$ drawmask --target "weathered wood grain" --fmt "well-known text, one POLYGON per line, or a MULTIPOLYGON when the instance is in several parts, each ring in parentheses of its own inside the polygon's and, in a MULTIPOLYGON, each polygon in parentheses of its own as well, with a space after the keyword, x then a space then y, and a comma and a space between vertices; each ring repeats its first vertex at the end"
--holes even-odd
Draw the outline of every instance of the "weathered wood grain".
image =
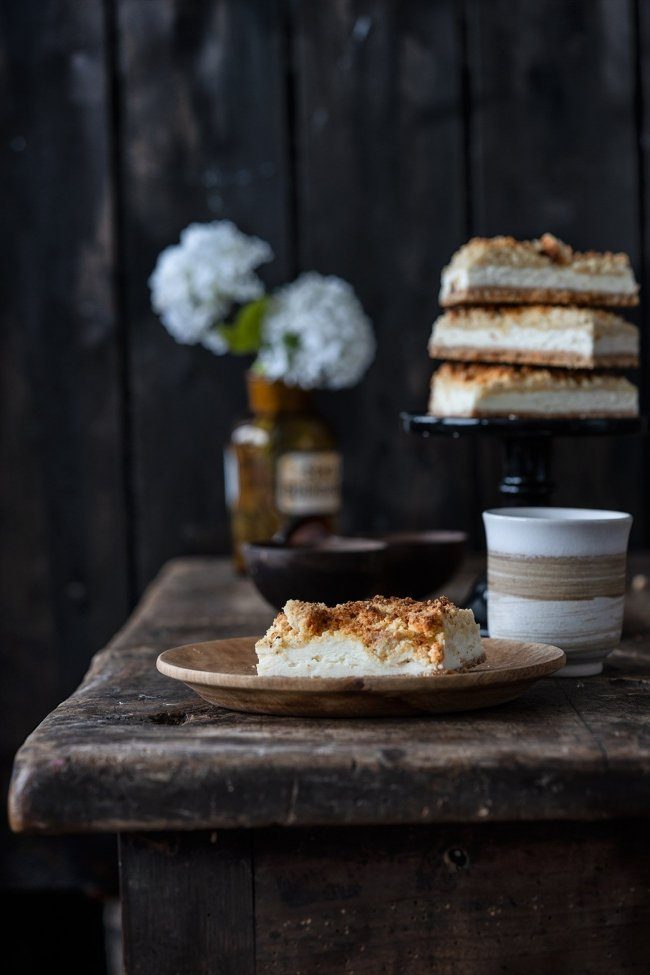
POLYGON ((363 975, 406 972, 410 975, 475 975, 479 972, 577 973, 646 972, 650 914, 647 880, 649 860, 645 820, 603 823, 480 824, 407 827, 236 830, 177 833, 124 834, 121 839, 123 933, 126 975, 220 973, 271 975, 330 975, 342 971, 363 975))
MULTIPOLYGON (((13 829, 40 832, 110 831, 342 823, 407 823, 566 819, 592 820, 645 815, 650 811, 649 630, 631 635, 608 661, 602 676, 582 681, 546 679, 510 705, 474 714, 429 719, 336 721, 262 717, 209 708, 190 691, 156 673, 154 660, 162 648, 217 636, 262 632, 274 614, 244 580, 235 579, 226 561, 194 559, 169 563, 129 624, 95 660, 83 686, 35 731, 17 756, 10 802, 13 829)), ((647 592, 630 597, 630 605, 647 604, 647 592)))
MULTIPOLYGON (((489 4, 468 0, 468 66, 471 83, 470 154, 473 232, 480 235, 509 234, 529 239, 549 230, 580 249, 623 250, 630 254, 635 270, 641 271, 638 199, 637 135, 635 118, 634 5, 630 0, 576 0, 568 5, 554 0, 514 5, 504 0, 489 4)), ((635 515, 634 539, 642 539, 645 528, 642 449, 640 441, 610 438, 599 443, 561 439, 556 446, 553 475, 557 488, 556 503, 628 510, 635 515), (626 470, 626 478, 617 478, 612 472, 626 470)), ((481 444, 480 507, 494 505, 500 460, 496 442, 481 444)), ((638 321, 638 314, 625 312, 627 317, 638 321)))
POLYGON ((359 975, 406 972, 410 975, 473 975, 490 972, 538 975, 580 973, 600 974, 646 972, 650 915, 647 879, 649 864, 646 821, 600 824, 495 824, 404 828, 264 830, 255 835, 256 951, 258 975, 290 975, 347 971, 359 975))
POLYGON ((255 973, 254 901, 250 835, 239 831, 176 834, 125 834, 120 837, 120 866, 125 975, 212 975, 251 975, 255 973))
POLYGON ((174 342, 151 309, 147 281, 160 250, 178 241, 180 231, 189 223, 230 218, 244 231, 268 239, 276 254, 274 263, 261 271, 270 285, 289 279, 291 252, 286 159, 288 140, 285 99, 283 14, 279 0, 198 0, 189 4, 179 0, 118 0, 119 83, 121 96, 123 256, 131 389, 132 453, 135 506, 135 560, 140 591, 168 556, 183 553, 228 551, 229 531, 224 502, 222 452, 233 423, 245 411, 244 360, 214 356, 201 347, 183 347, 174 342))
POLYGON ((340 435, 345 457, 345 519, 356 529, 418 527, 475 527, 471 449, 467 443, 437 440, 426 443, 402 435, 397 420, 400 410, 424 406, 433 366, 425 350, 437 306, 440 269, 466 235, 461 82, 461 42, 456 4, 451 0, 397 4, 391 1, 316 4, 303 0, 295 5, 294 30, 296 117, 296 195, 298 260, 301 268, 342 275, 354 285, 375 327, 378 341, 377 359, 360 387, 321 400, 340 435))

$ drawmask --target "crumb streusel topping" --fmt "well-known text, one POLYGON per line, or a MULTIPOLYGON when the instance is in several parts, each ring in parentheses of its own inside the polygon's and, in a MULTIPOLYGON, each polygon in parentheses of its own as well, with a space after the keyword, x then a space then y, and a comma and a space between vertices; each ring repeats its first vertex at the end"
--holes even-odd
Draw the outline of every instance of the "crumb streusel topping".
POLYGON ((514 389, 521 390, 597 388, 615 389, 619 387, 627 387, 628 381, 623 377, 612 375, 595 373, 588 370, 564 370, 522 365, 488 365, 476 363, 458 363, 446 362, 437 369, 432 378, 432 383, 449 382, 456 384, 479 385, 484 387, 492 393, 514 389))
POLYGON ((491 238, 474 237, 453 254, 449 269, 472 266, 477 267, 491 265, 537 268, 557 266, 570 268, 574 272, 588 274, 627 274, 632 272, 628 255, 624 253, 600 252, 593 251, 578 252, 548 232, 538 239, 527 241, 520 241, 510 236, 499 236, 491 238))

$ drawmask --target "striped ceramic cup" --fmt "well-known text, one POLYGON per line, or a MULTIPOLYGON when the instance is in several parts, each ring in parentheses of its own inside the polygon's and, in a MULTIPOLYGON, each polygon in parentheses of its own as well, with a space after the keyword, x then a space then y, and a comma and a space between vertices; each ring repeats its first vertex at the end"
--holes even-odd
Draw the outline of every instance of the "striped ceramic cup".
POLYGON ((488 629, 491 637, 525 640, 560 646, 567 654, 567 666, 557 673, 562 676, 586 676, 601 673, 604 659, 620 642, 624 603, 626 554, 632 516, 622 512, 574 508, 494 508, 483 513, 488 549, 488 629))

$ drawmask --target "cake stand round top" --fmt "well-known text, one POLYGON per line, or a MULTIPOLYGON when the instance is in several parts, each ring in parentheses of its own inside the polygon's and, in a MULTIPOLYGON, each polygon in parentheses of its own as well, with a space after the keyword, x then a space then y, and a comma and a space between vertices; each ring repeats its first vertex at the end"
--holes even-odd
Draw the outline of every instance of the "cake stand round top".
POLYGON ((499 417, 439 417, 423 413, 401 412, 400 417, 403 428, 408 432, 425 436, 436 435, 458 437, 466 435, 494 435, 502 437, 542 437, 618 435, 639 435, 646 432, 647 422, 646 417, 526 418, 513 416, 499 417))

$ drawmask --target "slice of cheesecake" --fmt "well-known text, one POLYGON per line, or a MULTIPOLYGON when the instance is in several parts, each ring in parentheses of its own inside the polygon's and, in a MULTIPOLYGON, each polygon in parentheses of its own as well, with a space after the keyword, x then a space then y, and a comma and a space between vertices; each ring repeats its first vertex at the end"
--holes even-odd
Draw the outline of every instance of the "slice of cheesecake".
POLYGON ((639 332, 637 328, 612 312, 594 308, 571 306, 524 305, 515 307, 509 306, 461 307, 449 310, 435 321, 429 345, 429 353, 432 358, 451 359, 465 361, 515 363, 584 369, 637 367, 639 354, 639 332))
POLYGON ((443 269, 440 303, 443 307, 478 304, 520 304, 524 303, 601 306, 606 307, 638 305, 638 288, 628 256, 623 253, 577 252, 550 234, 544 234, 539 240, 521 241, 505 236, 472 239, 454 254, 449 265, 443 269))
POLYGON ((459 609, 445 597, 426 601, 376 596, 369 600, 344 603, 329 608, 324 604, 289 600, 265 635, 255 646, 258 659, 257 671, 259 675, 329 677, 384 675, 426 676, 467 669, 483 662, 484 656, 478 627, 471 610, 459 609))
POLYGON ((588 372, 518 366, 445 363, 434 374, 432 379, 429 412, 435 416, 448 417, 496 417, 500 416, 573 418, 596 417, 633 417, 638 415, 638 389, 624 377, 588 372))

